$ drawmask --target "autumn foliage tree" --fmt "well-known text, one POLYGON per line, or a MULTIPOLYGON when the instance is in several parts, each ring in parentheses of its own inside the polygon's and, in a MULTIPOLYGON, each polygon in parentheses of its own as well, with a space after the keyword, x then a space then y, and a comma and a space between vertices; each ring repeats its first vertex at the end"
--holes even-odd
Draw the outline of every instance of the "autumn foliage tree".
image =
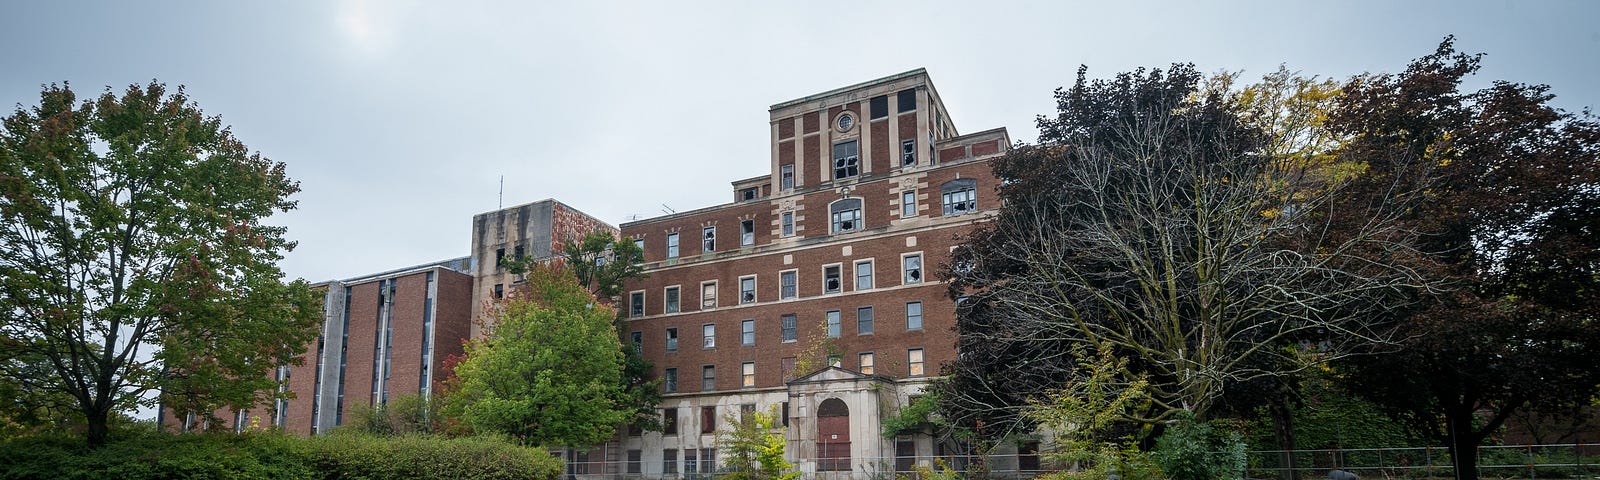
POLYGON ((218 407, 244 409, 267 400, 277 389, 268 371, 300 354, 315 335, 320 309, 317 295, 302 280, 286 284, 276 263, 293 244, 284 238, 284 228, 262 223, 269 216, 295 207, 288 197, 299 189, 285 174, 283 165, 251 152, 214 116, 206 116, 183 92, 155 82, 80 102, 68 85, 46 86, 38 104, 6 116, 0 138, 0 382, 13 384, 19 398, 5 398, 6 403, 66 413, 85 425, 91 446, 105 443, 109 418, 154 403, 154 393, 176 413, 208 414, 218 407))
MULTIPOLYGON (((1419 294, 1413 307, 1381 312, 1400 329, 1398 349, 1377 348, 1374 355, 1353 357, 1343 364, 1355 391, 1410 415, 1422 430, 1448 442, 1459 478, 1476 478, 1476 448, 1516 411, 1564 412, 1590 403, 1600 385, 1600 126, 1591 115, 1577 116, 1551 107, 1548 87, 1499 82, 1476 92, 1461 92, 1461 81, 1478 70, 1480 57, 1456 51, 1448 38, 1433 54, 1414 60, 1402 74, 1362 77, 1349 84, 1329 125, 1352 138, 1339 154, 1365 167, 1351 191, 1349 214, 1377 203, 1398 186, 1418 186, 1418 202, 1399 219, 1417 231, 1421 257, 1404 259, 1430 276, 1447 281, 1450 288, 1438 294, 1419 294)), ((1381 262, 1393 257, 1388 252, 1371 251, 1369 257, 1381 262)), ((1355 225, 1365 219, 1345 214, 1341 225, 1355 225)))

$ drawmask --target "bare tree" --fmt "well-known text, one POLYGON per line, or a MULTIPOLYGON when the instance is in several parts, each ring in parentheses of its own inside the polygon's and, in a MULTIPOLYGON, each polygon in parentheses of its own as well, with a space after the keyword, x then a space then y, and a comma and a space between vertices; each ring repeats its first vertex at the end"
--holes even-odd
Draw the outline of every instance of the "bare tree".
POLYGON ((1199 91, 1202 76, 1184 64, 1168 69, 1125 73, 1110 81, 1080 79, 1072 89, 1057 92, 1059 117, 1040 119, 1040 145, 1020 147, 994 165, 1005 204, 998 216, 966 240, 944 272, 958 305, 959 359, 948 367, 943 396, 957 423, 980 428, 987 437, 1031 428, 1016 407, 1072 378, 1074 345, 1108 345, 1128 360, 1127 372, 1148 377, 1151 406, 1129 420, 1155 423, 1183 410, 1205 419, 1230 384, 1283 375, 1307 367, 1305 351, 1314 348, 1322 361, 1348 352, 1348 346, 1390 343, 1389 331, 1367 321, 1370 313, 1409 301, 1404 293, 1427 285, 1405 262, 1373 262, 1372 250, 1410 256, 1410 234, 1392 221, 1408 198, 1397 194, 1391 203, 1368 208, 1366 224, 1337 231, 1328 228, 1329 210, 1340 208, 1341 184, 1325 164, 1273 151, 1274 136, 1241 116, 1241 102, 1225 90, 1199 91))

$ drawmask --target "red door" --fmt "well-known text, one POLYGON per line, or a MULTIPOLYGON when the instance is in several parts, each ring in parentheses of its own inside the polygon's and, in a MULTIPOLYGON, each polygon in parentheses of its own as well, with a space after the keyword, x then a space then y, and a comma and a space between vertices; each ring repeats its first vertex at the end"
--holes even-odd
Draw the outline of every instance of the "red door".
POLYGON ((826 399, 818 407, 818 471, 850 471, 850 428, 848 408, 844 402, 838 399, 826 399))

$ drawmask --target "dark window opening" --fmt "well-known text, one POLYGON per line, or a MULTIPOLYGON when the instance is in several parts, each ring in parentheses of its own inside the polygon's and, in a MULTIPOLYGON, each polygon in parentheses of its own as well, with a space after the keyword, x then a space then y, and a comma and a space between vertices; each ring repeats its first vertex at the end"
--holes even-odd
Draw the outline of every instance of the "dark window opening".
POLYGON ((839 293, 842 287, 840 266, 829 266, 824 268, 824 293, 839 293))
POLYGON ((870 119, 874 119, 883 118, 888 116, 888 95, 883 95, 881 96, 874 97, 869 100, 870 119))
POLYGON ((915 110, 917 107, 915 89, 908 89, 898 92, 897 96, 898 112, 906 112, 915 110))

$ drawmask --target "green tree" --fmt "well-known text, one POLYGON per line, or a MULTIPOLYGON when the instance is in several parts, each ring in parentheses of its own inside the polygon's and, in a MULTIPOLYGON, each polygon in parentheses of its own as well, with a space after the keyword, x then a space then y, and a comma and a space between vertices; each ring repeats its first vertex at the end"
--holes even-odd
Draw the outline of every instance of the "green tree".
POLYGON ((153 391, 176 413, 208 414, 218 407, 246 409, 276 394, 269 371, 299 354, 316 334, 320 299, 303 280, 285 284, 276 263, 294 244, 284 239, 284 228, 261 223, 270 214, 291 210, 298 185, 285 175, 283 165, 249 151, 216 116, 207 117, 184 93, 154 82, 80 103, 67 85, 45 87, 39 104, 6 117, 0 139, 0 380, 22 386, 18 401, 81 416, 91 446, 105 443, 109 418, 153 402, 153 391))
POLYGON ((1148 401, 1146 395, 1147 381, 1127 375, 1128 360, 1114 357, 1111 345, 1103 345, 1091 356, 1083 344, 1072 345, 1074 357, 1081 359, 1064 386, 1045 395, 1029 406, 1026 414, 1034 421, 1057 432, 1056 450, 1047 454, 1050 460, 1057 463, 1076 466, 1075 471, 1052 474, 1056 478, 1076 480, 1101 480, 1112 478, 1139 480, 1160 478, 1160 470, 1148 452, 1139 451, 1136 433, 1126 427, 1148 401))
MULTIPOLYGON (((1378 312, 1401 329, 1401 344, 1341 364, 1352 383, 1349 389, 1418 419, 1421 430, 1449 443, 1458 478, 1477 478, 1477 447, 1519 409, 1554 413, 1589 405, 1600 382, 1600 228, 1600 125, 1592 116, 1576 116, 1550 107, 1547 87, 1498 82, 1478 92, 1460 92, 1460 82, 1479 68, 1480 56, 1459 53, 1447 38, 1434 53, 1413 61, 1402 74, 1360 77, 1348 85, 1330 124, 1352 137, 1340 153, 1366 168, 1352 189, 1341 227, 1365 221, 1361 213, 1397 188, 1417 191, 1415 205, 1398 218, 1417 232, 1420 255, 1404 260, 1429 276, 1446 280, 1451 289, 1441 292, 1415 292, 1419 302, 1407 308, 1378 312)), ((1389 262, 1392 252, 1370 251, 1367 257, 1389 262)))
MULTIPOLYGON (((617 238, 608 230, 595 230, 581 237, 567 239, 562 242, 561 257, 581 285, 605 304, 612 305, 617 303, 627 281, 643 277, 643 251, 633 242, 617 238)), ((661 399, 659 385, 661 380, 651 378, 652 363, 644 358, 640 349, 629 340, 619 338, 619 346, 624 356, 622 380, 627 399, 622 402, 633 409, 625 424, 637 431, 661 431, 661 420, 655 409, 661 399)), ((540 262, 530 257, 520 257, 503 260, 513 274, 524 274, 540 262)), ((626 332, 626 315, 619 309, 615 318, 616 332, 626 332)))
POLYGON ((735 480, 792 480, 800 475, 793 465, 785 460, 785 447, 784 428, 777 423, 779 413, 775 410, 768 412, 730 413, 724 416, 724 424, 731 427, 717 433, 717 443, 726 456, 722 464, 727 471, 726 477, 735 480))
POLYGON ((615 425, 625 422, 633 410, 622 384, 624 354, 618 346, 613 309, 597 303, 595 297, 579 285, 576 279, 564 266, 543 264, 530 266, 524 286, 507 297, 488 336, 467 343, 465 357, 455 366, 455 378, 446 396, 444 414, 477 431, 502 432, 530 445, 559 446, 586 446, 600 443, 613 436, 615 425))
MULTIPOLYGON (((614 237, 610 231, 596 230, 579 239, 569 239, 563 242, 562 252, 579 283, 596 296, 612 305, 618 303, 627 281, 644 277, 643 268, 644 258, 642 249, 632 241, 614 237)), ((632 409, 625 424, 637 431, 661 431, 661 419, 655 408, 661 401, 660 380, 651 378, 653 363, 644 358, 638 345, 633 345, 630 339, 619 339, 624 359, 622 379, 625 397, 622 403, 632 409)), ((614 319, 619 335, 626 330, 626 316, 619 308, 614 319)))
POLYGON ((562 253, 578 282, 598 297, 610 301, 615 301, 621 295, 625 281, 643 277, 643 250, 631 241, 617 238, 608 230, 596 230, 576 239, 569 239, 563 242, 562 253))

